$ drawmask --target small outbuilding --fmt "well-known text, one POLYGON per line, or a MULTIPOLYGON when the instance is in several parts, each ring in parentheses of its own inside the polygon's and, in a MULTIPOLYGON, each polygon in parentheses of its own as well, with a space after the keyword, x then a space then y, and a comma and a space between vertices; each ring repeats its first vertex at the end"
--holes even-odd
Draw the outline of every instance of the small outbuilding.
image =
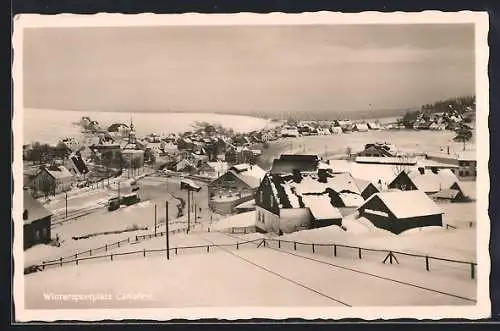
POLYGON ((23 212, 22 216, 23 220, 23 236, 24 248, 25 250, 37 244, 45 244, 50 242, 51 238, 51 220, 52 214, 47 209, 43 207, 41 203, 32 197, 30 193, 26 190, 24 190, 23 203, 23 212))
POLYGON ((369 220, 377 227, 399 234, 404 231, 410 229, 431 226, 442 226, 442 218, 443 212, 437 204, 423 192, 418 190, 410 191, 399 191, 381 192, 374 195, 365 202, 362 206, 358 208, 359 215, 369 220))

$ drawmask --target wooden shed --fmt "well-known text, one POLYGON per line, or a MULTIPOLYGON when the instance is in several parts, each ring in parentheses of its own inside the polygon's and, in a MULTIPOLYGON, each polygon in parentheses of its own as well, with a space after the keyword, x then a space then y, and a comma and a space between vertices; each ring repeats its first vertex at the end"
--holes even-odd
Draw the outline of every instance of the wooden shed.
POLYGON ((443 212, 437 204, 422 191, 414 190, 410 191, 394 191, 377 193, 369 199, 358 209, 360 216, 364 217, 373 223, 377 227, 390 231, 397 234, 409 229, 430 226, 442 226, 442 218, 443 212))

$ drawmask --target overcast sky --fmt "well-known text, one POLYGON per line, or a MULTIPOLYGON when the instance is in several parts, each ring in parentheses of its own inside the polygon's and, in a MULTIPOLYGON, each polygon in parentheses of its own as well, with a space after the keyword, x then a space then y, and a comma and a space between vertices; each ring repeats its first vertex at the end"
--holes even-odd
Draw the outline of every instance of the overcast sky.
POLYGON ((233 112, 330 110, 335 111, 406 108, 453 96, 474 94, 474 25, 393 25, 251 26, 231 27, 227 26, 79 28, 26 29, 24 35, 24 107, 37 108, 117 111, 211 111, 229 111, 233 112))

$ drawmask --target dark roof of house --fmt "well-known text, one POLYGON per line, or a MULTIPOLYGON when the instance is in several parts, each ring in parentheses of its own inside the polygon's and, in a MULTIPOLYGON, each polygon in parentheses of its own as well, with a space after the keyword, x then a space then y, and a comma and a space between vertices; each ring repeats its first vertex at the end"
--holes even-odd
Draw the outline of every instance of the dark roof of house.
POLYGON ((90 171, 89 170, 82 158, 81 155, 72 155, 71 158, 75 166, 81 174, 86 174, 90 171))
POLYGON ((23 220, 24 224, 29 224, 33 222, 47 217, 52 215, 52 213, 48 211, 45 207, 43 207, 41 203, 32 197, 30 193, 26 190, 24 190, 23 205, 23 216, 27 210, 27 218, 23 220))
POLYGON ((273 162, 270 172, 274 174, 281 173, 293 173, 294 170, 297 170, 301 172, 313 172, 317 170, 317 164, 315 163, 300 161, 292 161, 276 159, 273 162))
POLYGON ((270 173, 292 173, 296 170, 303 172, 313 172, 317 171, 318 167, 319 159, 316 155, 283 155, 278 159, 274 159, 271 169, 270 173))
POLYGON ((280 158, 278 159, 283 160, 290 161, 309 162, 318 162, 320 158, 316 155, 300 154, 281 154, 280 158))

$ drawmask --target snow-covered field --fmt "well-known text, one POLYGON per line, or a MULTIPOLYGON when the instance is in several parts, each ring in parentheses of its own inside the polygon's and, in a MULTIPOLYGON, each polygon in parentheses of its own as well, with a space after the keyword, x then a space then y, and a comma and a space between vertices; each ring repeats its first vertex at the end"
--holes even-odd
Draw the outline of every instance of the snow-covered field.
MULTIPOLYGON (((296 138, 285 138, 272 142, 268 148, 263 150, 263 153, 259 161, 259 165, 264 169, 268 169, 272 163, 273 159, 283 153, 296 153, 317 154, 326 158, 333 157, 337 155, 345 155, 348 148, 354 153, 358 152, 364 149, 365 144, 376 142, 386 142, 395 145, 396 148, 402 152, 413 153, 429 153, 446 152, 449 145, 451 153, 458 153, 462 151, 463 147, 462 143, 453 141, 455 133, 451 131, 443 131, 387 130, 379 130, 381 131, 353 132, 348 134, 317 136, 307 136, 296 138)), ((475 150, 475 142, 474 140, 466 144, 466 150, 475 150)))
POLYGON ((216 231, 220 231, 229 230, 234 227, 235 228, 245 228, 255 226, 255 211, 248 212, 237 214, 220 220, 214 223, 211 228, 216 231))
POLYGON ((106 129, 113 123, 129 123, 132 117, 138 136, 144 136, 151 133, 163 134, 183 132, 191 130, 196 121, 223 125, 221 126, 233 129, 237 132, 247 132, 261 129, 265 127, 272 127, 278 124, 262 118, 247 116, 206 113, 140 113, 76 111, 25 108, 23 117, 24 129, 24 143, 30 143, 36 140, 49 143, 56 143, 63 137, 80 137, 80 128, 71 124, 77 122, 84 116, 88 116, 93 120, 97 120, 102 128, 106 129))
POLYGON ((164 256, 117 260, 110 262, 84 264, 53 269, 25 276, 25 305, 26 309, 116 308, 183 307, 222 306, 297 306, 444 305, 475 305, 475 282, 456 280, 450 282, 448 278, 432 273, 402 269, 397 266, 390 266, 374 263, 338 259, 325 261, 320 257, 303 254, 306 258, 266 248, 249 248, 231 252, 219 250, 215 252, 172 257, 168 262, 164 256), (91 301, 87 298, 76 301, 78 294, 101 293, 108 299, 91 301), (50 294, 73 294, 67 301, 49 299, 50 294), (125 294, 137 295, 135 300, 123 300, 125 294))

